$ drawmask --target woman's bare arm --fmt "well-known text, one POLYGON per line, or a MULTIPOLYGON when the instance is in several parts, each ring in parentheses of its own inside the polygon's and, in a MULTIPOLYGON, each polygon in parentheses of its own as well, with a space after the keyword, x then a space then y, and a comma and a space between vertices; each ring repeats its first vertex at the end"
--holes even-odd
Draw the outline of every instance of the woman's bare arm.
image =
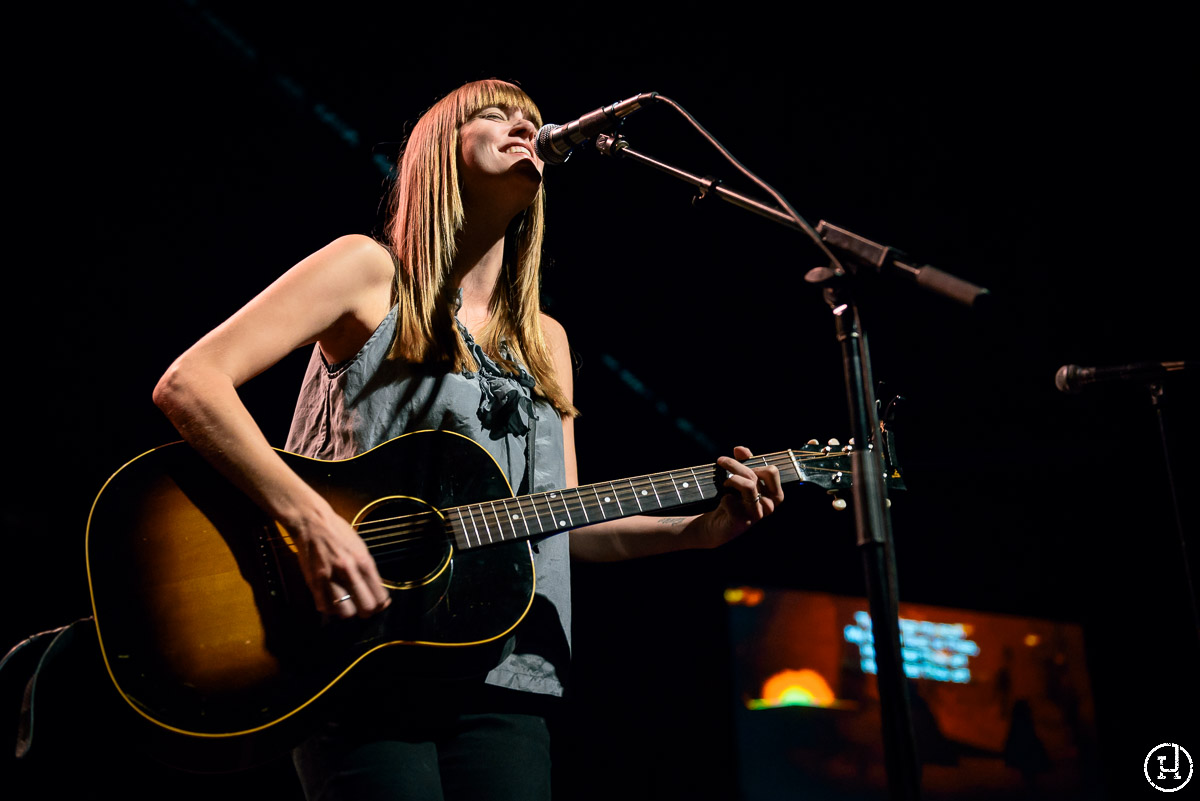
POLYGON ((297 348, 316 341, 333 361, 351 357, 385 316, 390 305, 393 265, 386 251, 364 236, 342 237, 297 264, 252 301, 178 357, 154 388, 154 400, 178 429, 182 437, 292 534, 300 549, 300 563, 319 610, 341 616, 368 615, 386 605, 388 596, 365 545, 346 521, 335 514, 327 502, 299 478, 274 451, 238 396, 237 388, 297 348), (333 603, 346 594, 353 598, 350 603, 333 603))

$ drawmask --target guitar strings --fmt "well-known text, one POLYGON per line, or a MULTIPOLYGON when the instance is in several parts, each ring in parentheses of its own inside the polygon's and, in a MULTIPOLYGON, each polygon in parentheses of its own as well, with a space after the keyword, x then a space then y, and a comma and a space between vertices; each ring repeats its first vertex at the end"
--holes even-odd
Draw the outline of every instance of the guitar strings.
MULTIPOLYGON (((372 550, 387 549, 388 553, 407 547, 412 543, 427 542, 429 523, 436 515, 432 512, 415 513, 367 521, 358 528, 359 532, 372 550)), ((539 530, 535 532, 528 527, 528 519, 523 517, 524 536, 510 515, 507 524, 511 534, 504 535, 504 519, 495 507, 496 503, 515 502, 521 510, 520 500, 513 498, 506 498, 446 509, 452 513, 454 509, 473 508, 478 509, 490 541, 495 542, 489 523, 494 523, 500 541, 508 541, 546 532, 541 524, 536 501, 540 498, 545 502, 548 513, 554 512, 548 496, 555 493, 562 494, 564 490, 556 490, 525 497, 534 511, 539 530), (484 509, 485 504, 493 506, 490 513, 484 509)), ((578 502, 587 519, 591 519, 590 511, 599 511, 601 519, 607 519, 600 504, 585 498, 584 491, 591 489, 594 495, 607 486, 616 498, 620 516, 632 515, 620 503, 622 493, 626 491, 625 484, 633 491, 632 497, 625 500, 627 506, 630 499, 642 510, 636 491, 649 487, 653 492, 656 478, 667 493, 675 489, 667 490, 661 478, 682 474, 684 470, 662 472, 630 479, 599 483, 565 490, 575 490, 578 502)), ((751 458, 748 463, 761 461, 766 466, 776 461, 785 468, 791 466, 791 456, 786 452, 751 458)), ((830 455, 825 453, 807 455, 802 452, 796 462, 807 462, 828 459, 830 455)), ((453 538, 454 521, 443 518, 442 534, 453 538)), ((705 491, 713 489, 714 483, 710 475, 703 478, 696 476, 697 481, 703 480, 706 486, 700 491, 703 499, 705 491)), ((694 476, 697 469, 707 473, 712 469, 711 464, 689 470, 694 476)), ((475 524, 474 528, 477 539, 482 540, 482 534, 475 524)), ((834 472, 836 468, 816 468, 834 472)), ((470 536, 464 525, 464 535, 470 536)))
MULTIPOLYGON (((502 503, 506 501, 519 501, 525 498, 536 509, 535 499, 542 499, 548 508, 552 509, 549 496, 573 491, 577 493, 594 488, 598 489, 607 486, 615 492, 618 484, 624 491, 624 484, 655 487, 660 485, 665 486, 660 477, 678 475, 686 470, 691 471, 702 469, 706 473, 712 469, 710 465, 702 468, 696 468, 668 471, 627 479, 621 479, 559 490, 552 490, 525 496, 494 499, 475 504, 467 504, 460 507, 450 507, 445 511, 472 506, 481 506, 486 503, 502 503)), ((782 454, 769 454, 747 461, 764 460, 773 460, 786 467, 790 466, 791 459, 782 454)), ((413 514, 383 518, 379 518, 368 521, 372 525, 411 518, 413 514)), ((824 454, 798 458, 798 462, 818 461, 829 458, 824 454)), ((831 472, 844 472, 852 475, 851 471, 834 468, 815 468, 831 472)), ((360 533, 364 530, 383 531, 387 528, 368 529, 366 523, 360 529, 360 533)))
MULTIPOLYGON (((640 512, 643 508, 638 497, 639 489, 647 500, 651 495, 644 489, 649 487, 660 509, 662 505, 657 494, 658 487, 668 493, 679 491, 671 477, 688 472, 706 485, 701 490, 701 497, 715 486, 709 464, 701 467, 663 472, 634 478, 546 492, 522 497, 533 508, 538 532, 529 528, 527 516, 517 518, 525 529, 524 536, 508 511, 505 502, 514 502, 523 515, 520 498, 506 498, 446 509, 451 513, 456 509, 478 509, 490 541, 495 542, 489 523, 494 523, 500 542, 545 533, 546 528, 541 522, 537 502, 542 499, 551 520, 556 518, 549 496, 575 490, 580 509, 590 521, 592 511, 600 512, 601 519, 607 519, 600 504, 585 498, 585 491, 591 489, 595 495, 607 485, 615 497, 621 516, 634 513, 621 506, 621 497, 627 483, 634 494, 630 497, 640 512), (506 537, 504 533, 504 519, 495 507, 498 502, 504 507, 508 516, 507 525, 512 533, 506 537), (669 489, 664 482, 663 476, 673 481, 669 489), (492 506, 490 513, 484 509, 485 504, 492 506), (696 476, 696 470, 702 471, 701 476, 696 476)), ((433 512, 421 512, 366 521, 357 529, 370 549, 390 554, 413 543, 429 541, 427 533, 431 519, 439 518, 443 521, 442 534, 453 538, 454 525, 462 525, 469 540, 464 517, 459 523, 433 512)), ((751 458, 746 463, 792 467, 792 458, 801 463, 830 459, 830 453, 801 452, 798 456, 788 451, 751 458)), ((482 534, 474 523, 473 529, 477 539, 482 540, 482 534)), ((837 468, 815 468, 835 473, 837 468)))
MULTIPOLYGON (((592 503, 582 498, 583 492, 589 489, 601 489, 606 487, 616 496, 626 491, 626 485, 630 485, 636 496, 636 490, 648 487, 653 491, 658 487, 667 488, 662 477, 684 472, 681 470, 664 472, 628 479, 617 480, 561 490, 548 491, 532 495, 509 498, 499 498, 479 503, 450 508, 444 511, 450 512, 460 508, 479 508, 487 504, 494 506, 498 504, 515 503, 520 511, 522 500, 534 509, 535 518, 539 513, 537 502, 542 501, 549 512, 554 512, 549 495, 575 491, 584 507, 592 503)), ((365 532, 370 534, 385 533, 398 530, 399 526, 378 524, 410 520, 417 518, 428 519, 434 513, 424 512, 385 518, 378 518, 363 524, 359 529, 360 535, 365 532)), ((496 522, 498 527, 501 519, 500 513, 493 508, 490 519, 496 522)), ((677 492, 673 485, 665 490, 666 493, 677 492)), ((710 488, 713 484, 710 477, 704 479, 710 488)), ((363 539, 374 539, 365 535, 363 539)), ((769 456, 759 457, 766 460, 769 456)), ((705 467, 707 472, 712 467, 705 467)))

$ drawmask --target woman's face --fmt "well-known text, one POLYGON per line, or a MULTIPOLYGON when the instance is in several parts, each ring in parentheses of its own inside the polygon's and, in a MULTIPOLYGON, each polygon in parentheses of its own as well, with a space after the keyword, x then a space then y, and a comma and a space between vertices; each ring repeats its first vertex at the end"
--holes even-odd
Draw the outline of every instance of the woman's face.
POLYGON ((542 178, 543 163, 535 153, 534 144, 537 128, 524 115, 520 109, 490 106, 479 110, 461 126, 459 133, 459 173, 465 202, 471 203, 482 201, 514 206, 514 214, 527 207, 536 197, 542 178))

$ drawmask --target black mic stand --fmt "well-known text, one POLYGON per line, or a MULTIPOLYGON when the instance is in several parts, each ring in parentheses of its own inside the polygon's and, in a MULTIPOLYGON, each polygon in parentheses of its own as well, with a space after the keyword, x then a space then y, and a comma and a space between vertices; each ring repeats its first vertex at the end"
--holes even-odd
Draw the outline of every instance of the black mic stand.
MULTIPOLYGON (((867 341, 851 287, 857 271, 845 270, 835 259, 830 267, 819 267, 806 274, 806 281, 823 286, 823 296, 833 315, 836 334, 842 350, 852 437, 861 445, 850 452, 855 478, 852 485, 858 547, 862 558, 869 598, 881 705, 884 750, 890 797, 898 801, 915 801, 920 798, 920 765, 916 749, 908 686, 902 663, 898 611, 897 579, 883 469, 878 449, 861 443, 888 442, 877 415, 867 341)), ((970 306, 988 291, 930 267, 914 267, 903 260, 903 254, 822 222, 816 229, 826 245, 879 272, 889 268, 934 291, 970 306)), ((698 188, 698 200, 711 195, 796 230, 806 231, 796 218, 772 206, 728 188, 712 177, 701 177, 634 151, 623 137, 601 134, 595 141, 596 149, 605 155, 626 158, 665 172, 698 188)))
MULTIPOLYGON (((850 453, 855 479, 852 485, 857 541, 866 580, 875 649, 885 757, 889 786, 892 799, 919 799, 920 763, 916 749, 907 679, 903 670, 898 612, 898 586, 883 470, 875 448, 857 448, 850 453)), ((880 425, 872 393, 873 381, 866 333, 863 329, 848 274, 824 267, 809 271, 804 280, 823 286, 823 296, 832 311, 837 339, 841 346, 844 375, 849 406, 851 431, 856 443, 875 441, 880 425)))
POLYGON ((1191 609, 1193 625, 1198 639, 1200 639, 1200 606, 1192 573, 1191 557, 1188 547, 1188 540, 1185 534, 1179 503, 1164 415, 1164 408, 1166 401, 1165 380, 1149 381, 1148 388, 1152 405, 1155 411, 1159 435, 1164 461, 1167 481, 1177 533, 1179 539, 1185 577, 1191 609))

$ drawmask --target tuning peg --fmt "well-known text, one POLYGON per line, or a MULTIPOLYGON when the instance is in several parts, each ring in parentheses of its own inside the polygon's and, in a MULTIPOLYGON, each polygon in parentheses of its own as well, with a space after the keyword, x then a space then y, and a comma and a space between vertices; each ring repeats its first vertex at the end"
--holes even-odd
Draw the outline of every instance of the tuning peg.
POLYGON ((827 444, 831 447, 838 447, 841 443, 835 438, 829 440, 827 444))
POLYGON ((820 444, 818 440, 814 439, 811 439, 807 441, 806 445, 810 445, 819 446, 820 444))
POLYGON ((834 510, 839 511, 844 511, 847 507, 847 502, 836 494, 835 490, 828 493, 833 496, 831 504, 834 510))

